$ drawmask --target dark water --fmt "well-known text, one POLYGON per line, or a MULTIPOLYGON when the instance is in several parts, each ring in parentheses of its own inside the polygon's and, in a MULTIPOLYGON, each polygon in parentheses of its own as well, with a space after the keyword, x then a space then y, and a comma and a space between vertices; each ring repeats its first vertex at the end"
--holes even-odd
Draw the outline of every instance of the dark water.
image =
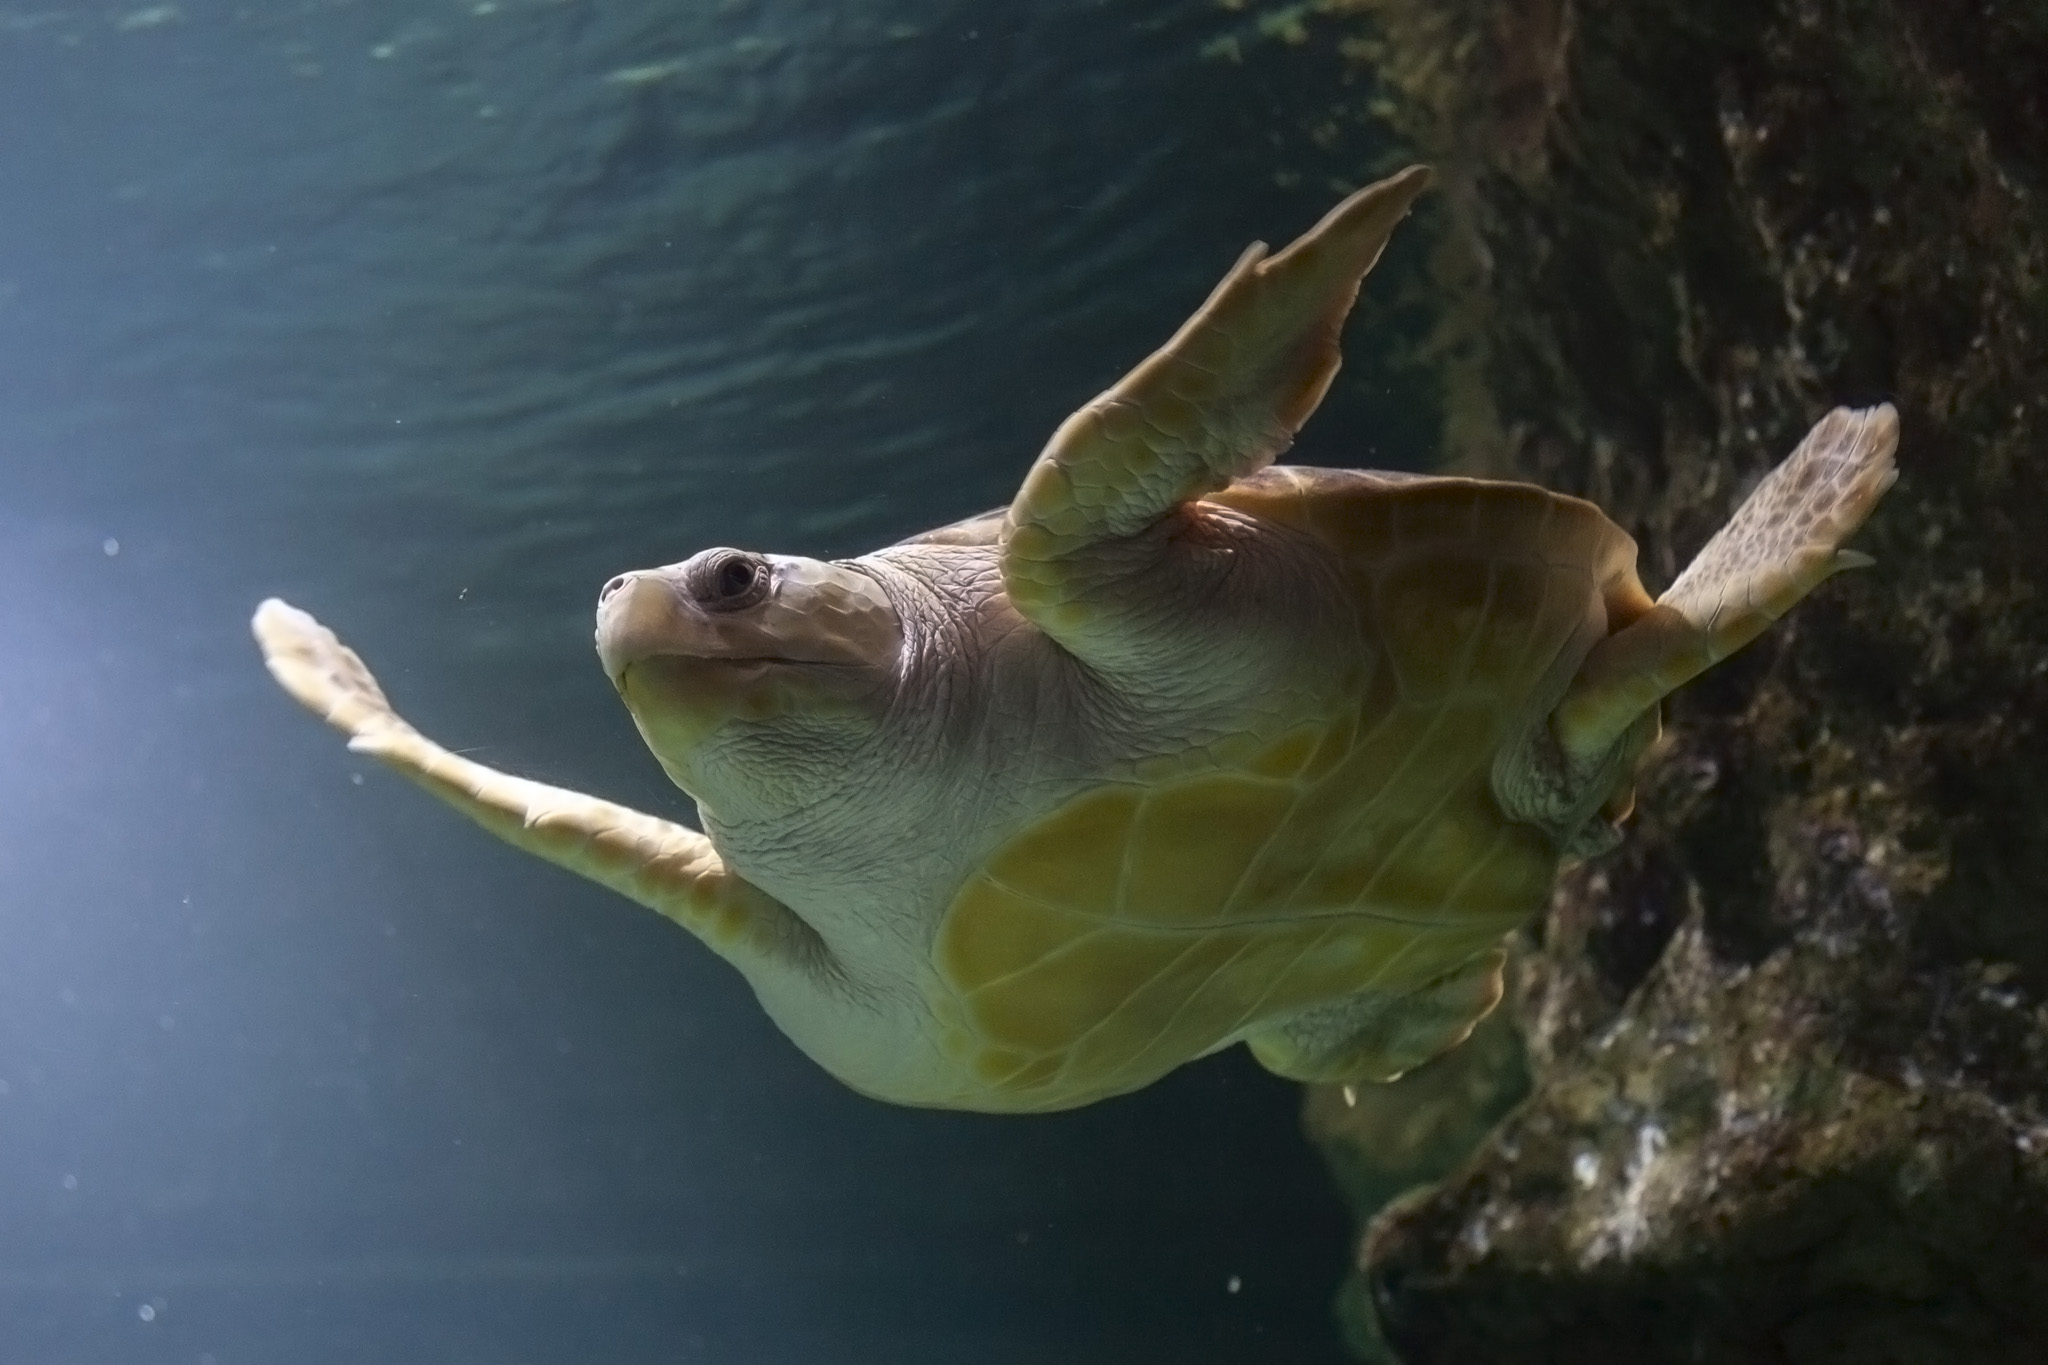
MULTIPOLYGON (((1146 1093, 1065 1117, 1002 1120, 890 1110, 839 1090, 774 1033, 734 974, 656 918, 514 854, 359 761, 269 684, 245 632, 255 600, 276 591, 316 611, 366 654, 405 714, 452 748, 663 812, 680 810, 594 665, 588 611, 608 574, 717 543, 846 554, 1002 500, 1055 421, 1168 333, 1249 238, 1295 232, 1364 171, 1274 143, 1318 98, 1315 58, 1271 48, 1241 66, 1198 55, 1233 19, 1203 4, 904 0, 211 4, 0 8, 0 1362, 1327 1361, 1341 1359, 1325 1306, 1348 1254, 1342 1214, 1295 1126, 1296 1093, 1234 1055, 1194 1067, 1146 1093)), ((1366 443, 1398 396, 1354 375, 1302 453, 1334 462, 1399 462, 1366 443)))

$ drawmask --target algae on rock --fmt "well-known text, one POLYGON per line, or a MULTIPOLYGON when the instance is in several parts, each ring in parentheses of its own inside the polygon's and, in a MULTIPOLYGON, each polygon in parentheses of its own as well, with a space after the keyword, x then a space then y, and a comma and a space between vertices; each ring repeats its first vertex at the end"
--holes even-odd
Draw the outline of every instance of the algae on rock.
MULTIPOLYGON (((2048 0, 1998 0, 1959 11, 1942 0, 1317 0, 1311 41, 1341 41, 1380 83, 1374 114, 1444 175, 1433 260, 1439 327, 1420 357, 1440 382, 1448 467, 1533 480, 1595 498, 1639 538, 1646 581, 1667 581, 1759 475, 1828 406, 1890 398, 1902 411, 1901 482, 1857 542, 1878 567, 1835 580, 1756 645, 1674 699, 1624 848, 1566 876, 1521 965, 1516 1015, 1529 1055, 1532 1095, 1458 1168, 1380 1214, 1364 1238, 1355 1287, 1409 1365, 1461 1362, 2020 1362, 2048 1357, 2048 584, 2048 0)), ((1359 1160, 1324 1126, 1336 1164, 1359 1160)))

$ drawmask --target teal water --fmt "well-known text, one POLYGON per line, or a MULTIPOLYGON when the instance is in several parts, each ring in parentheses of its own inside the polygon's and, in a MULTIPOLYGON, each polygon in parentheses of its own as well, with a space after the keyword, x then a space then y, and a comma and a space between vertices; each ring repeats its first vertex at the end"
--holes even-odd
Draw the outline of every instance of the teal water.
MULTIPOLYGON (((1004 1120, 893 1111, 840 1091, 773 1032, 735 975, 655 918, 513 854, 359 761, 272 688, 245 633, 254 602, 278 592, 321 614, 369 657, 403 712, 453 748, 664 812, 683 805, 644 754, 591 656, 589 607, 609 574, 720 542, 843 555, 1002 500, 1056 420, 1167 335, 1249 238, 1292 235, 1364 171, 1274 138, 1313 108, 1311 58, 1272 48, 1240 67, 1197 55, 1232 19, 1203 5, 782 0, 665 6, 557 0, 422 5, 331 3, 0 9, 0 1362, 346 1362, 1337 1361, 1326 1304, 1348 1257, 1345 1217, 1295 1126, 1296 1093, 1235 1056, 1203 1063, 1145 1094, 1056 1119, 1004 1120)), ((1331 463, 1402 463, 1371 443, 1397 398, 1372 374, 1351 374, 1301 453, 1331 463)))

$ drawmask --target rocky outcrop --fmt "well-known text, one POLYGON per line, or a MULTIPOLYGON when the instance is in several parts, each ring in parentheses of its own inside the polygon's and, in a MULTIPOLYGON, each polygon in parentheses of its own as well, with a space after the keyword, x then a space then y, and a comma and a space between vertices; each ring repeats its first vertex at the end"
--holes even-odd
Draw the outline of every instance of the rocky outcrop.
MULTIPOLYGON (((1380 1213, 1363 1238, 1352 1301, 1371 1301, 1387 1339, 1407 1362, 2016 1362, 2048 1360, 2048 430, 2048 3, 2000 0, 1959 10, 1945 0, 1324 0, 1317 41, 1343 41, 1379 82, 1371 112, 1445 173, 1433 220, 1437 332, 1415 355, 1439 380, 1451 466, 1537 480, 1596 498, 1639 537, 1647 581, 1666 582, 1760 474, 1830 405, 1890 398, 1902 411, 1901 481, 1857 543, 1879 566, 1828 585, 1775 632, 1674 700, 1624 849, 1568 874, 1521 962, 1516 1019, 1528 1054, 1531 1094, 1461 1165, 1380 1213)), ((1323 1126, 1334 1161, 1358 1163, 1357 1137, 1323 1126)))

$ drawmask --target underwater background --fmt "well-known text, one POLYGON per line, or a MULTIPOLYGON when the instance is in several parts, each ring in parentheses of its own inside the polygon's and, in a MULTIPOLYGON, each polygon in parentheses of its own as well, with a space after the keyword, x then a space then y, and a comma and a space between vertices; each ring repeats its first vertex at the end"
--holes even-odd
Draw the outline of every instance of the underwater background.
POLYGON ((0 6, 0 1362, 1394 1362, 1410 1365, 2036 1365, 2048 1348, 2048 503, 2041 394, 2048 344, 2048 0, 1632 0, 839 0, 193 3, 0 6), (1025 1119, 902 1112, 846 1093, 777 1035, 736 975, 658 918, 512 852, 344 749, 263 674, 245 623, 277 592, 333 623, 428 734, 497 766, 671 814, 682 810, 594 661, 590 609, 607 576, 721 543, 828 558, 1003 502, 1055 423, 1170 334, 1249 240, 1287 241, 1349 189, 1415 159, 1440 178, 1369 283, 1337 386, 1292 459, 1530 479, 1596 500, 1636 537, 1656 591, 1818 414, 1841 402, 1898 405, 1901 482, 1855 542, 1877 565, 1829 584, 1763 640, 1673 699, 1623 847, 1566 873, 1546 914, 1515 942, 1510 997, 1468 1045, 1389 1087, 1291 1087, 1230 1053, 1080 1113, 1025 1119))
MULTIPOLYGON (((1090 1112, 1020 1122, 896 1111, 842 1091, 776 1034, 737 975, 657 917, 511 853, 343 748, 275 689, 246 632, 257 599, 280 592, 338 624, 413 718, 463 752, 662 812, 688 809, 645 753, 590 649, 595 591, 613 572, 727 543, 822 556, 854 553, 1004 500, 1056 421, 1164 338, 1250 239, 1297 233, 1334 199, 1335 157, 1273 147, 1333 59, 1277 47, 1238 64, 1202 54, 1242 19, 1204 6, 922 0, 183 4, 0 8, 0 1352, 3 1362, 882 1361, 1341 1360, 1327 1305, 1346 1262, 1347 1221, 1296 1126, 1296 1092, 1234 1055, 1090 1112)), ((1354 435, 1386 392, 1359 379, 1346 402, 1354 435)))

